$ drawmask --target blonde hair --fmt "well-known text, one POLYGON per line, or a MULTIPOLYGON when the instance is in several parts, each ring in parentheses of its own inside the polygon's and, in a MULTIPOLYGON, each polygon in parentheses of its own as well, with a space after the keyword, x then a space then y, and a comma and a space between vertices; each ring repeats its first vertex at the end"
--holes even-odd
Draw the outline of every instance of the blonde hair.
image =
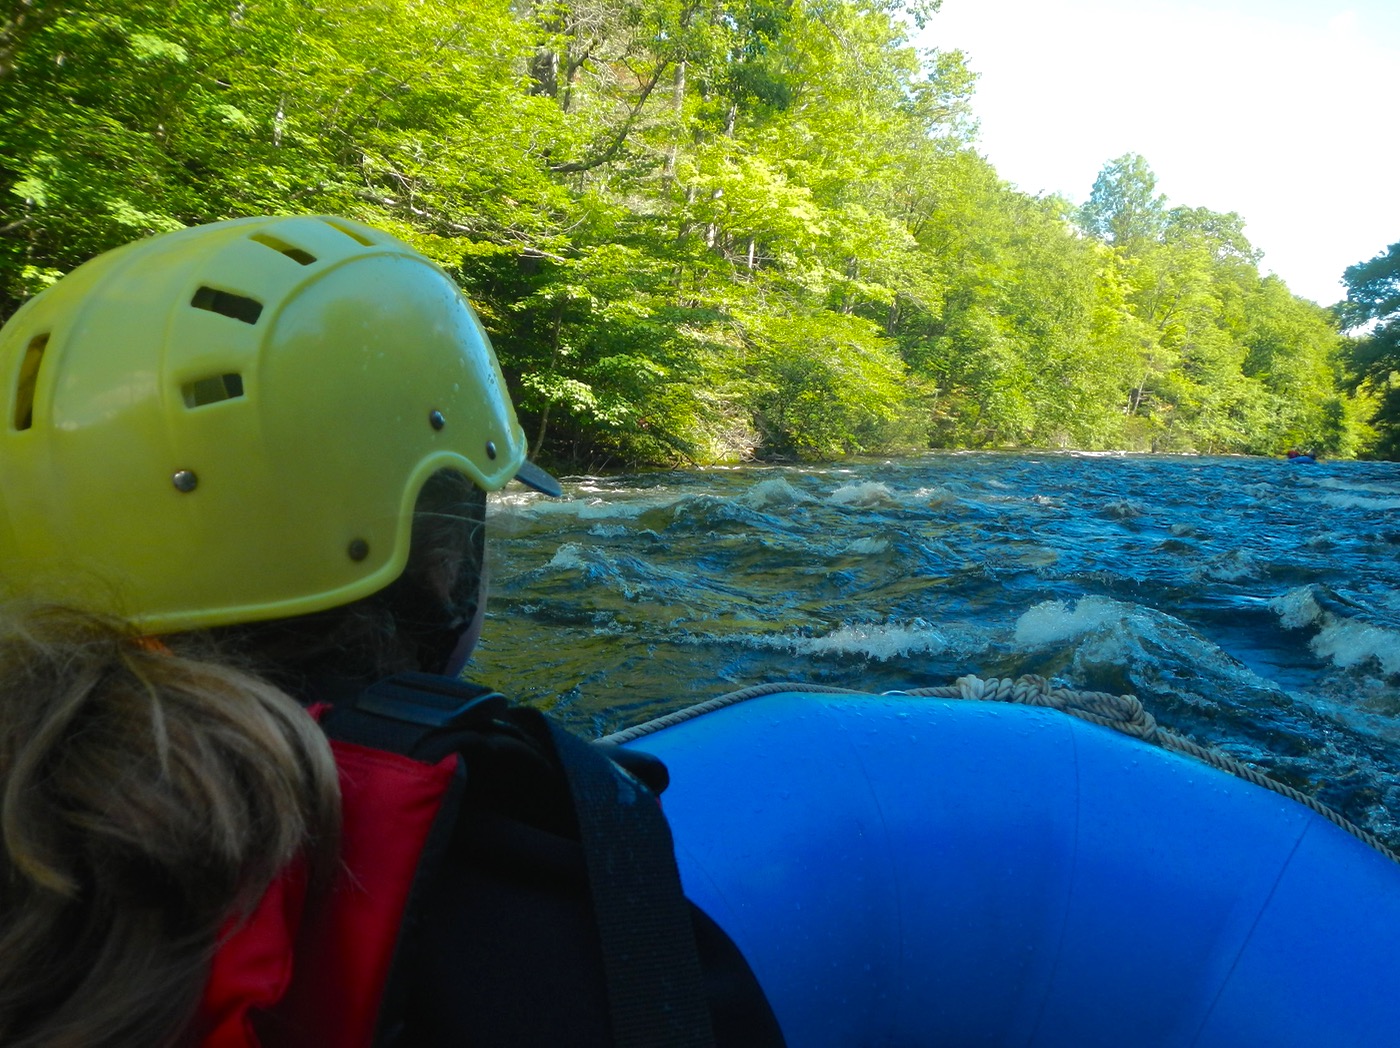
POLYGON ((0 950, 0 1042, 10 1046, 167 1045, 178 1041, 199 1002, 221 931, 230 920, 250 912, 279 870, 304 852, 321 877, 333 871, 338 840, 339 798, 334 762, 322 733, 294 700, 261 678, 218 663, 149 650, 120 621, 60 608, 15 606, 0 614, 0 950))

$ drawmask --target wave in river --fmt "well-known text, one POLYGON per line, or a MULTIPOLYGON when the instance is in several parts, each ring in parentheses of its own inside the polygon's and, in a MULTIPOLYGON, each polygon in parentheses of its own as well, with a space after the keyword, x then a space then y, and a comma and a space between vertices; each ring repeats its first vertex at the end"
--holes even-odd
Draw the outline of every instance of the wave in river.
POLYGON ((571 479, 563 501, 517 493, 493 499, 491 558, 496 593, 476 668, 480 677, 601 733, 748 684, 789 679, 881 690, 945 684, 966 673, 997 677, 1037 673, 1071 688, 1137 693, 1160 722, 1253 763, 1343 809, 1348 816, 1400 844, 1390 812, 1400 812, 1400 605, 1393 585, 1400 572, 1400 466, 1332 462, 1306 471, 1266 460, 966 453, 830 466, 749 467, 571 479))

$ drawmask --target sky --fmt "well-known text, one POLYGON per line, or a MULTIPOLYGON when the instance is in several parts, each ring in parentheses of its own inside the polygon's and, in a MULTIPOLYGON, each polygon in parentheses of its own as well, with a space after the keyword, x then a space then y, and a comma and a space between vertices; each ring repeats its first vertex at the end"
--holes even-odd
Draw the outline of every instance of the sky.
POLYGON ((1085 201, 1102 166, 1127 152, 1145 157, 1168 204, 1240 213, 1252 246, 1264 252, 1260 271, 1277 273, 1295 294, 1326 305, 1346 296, 1340 277, 1347 267, 1375 256, 1400 239, 1400 0, 946 0, 919 38, 919 45, 962 50, 979 78, 972 106, 980 125, 978 147, 1006 181, 1031 194, 1060 193, 1077 204, 1085 201))

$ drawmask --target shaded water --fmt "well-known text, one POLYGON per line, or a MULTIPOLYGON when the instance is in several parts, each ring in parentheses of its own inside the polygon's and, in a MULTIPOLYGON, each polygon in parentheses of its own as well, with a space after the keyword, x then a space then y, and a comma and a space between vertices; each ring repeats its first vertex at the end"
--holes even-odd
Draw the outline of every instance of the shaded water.
POLYGON ((598 735, 751 683, 800 680, 878 690, 947 684, 967 672, 986 677, 1039 673, 1071 688, 1135 693, 1162 725, 1218 747, 1316 796, 1400 848, 1400 464, 1328 463, 1312 466, 1258 459, 1056 454, 949 453, 827 466, 721 468, 567 480, 565 501, 511 493, 493 500, 491 613, 471 674, 598 735))

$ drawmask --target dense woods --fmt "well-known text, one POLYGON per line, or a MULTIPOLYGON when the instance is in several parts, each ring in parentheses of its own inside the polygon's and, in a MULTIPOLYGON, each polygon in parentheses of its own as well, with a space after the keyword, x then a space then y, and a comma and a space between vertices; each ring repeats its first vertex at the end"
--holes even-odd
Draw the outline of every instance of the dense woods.
POLYGON ((1342 319, 1261 274, 1238 215, 1169 205, 1145 160, 1132 154, 1108 162, 1082 205, 1012 189, 977 151, 973 77, 958 51, 917 51, 911 37, 937 41, 936 0, 320 0, 18 1, 0 23, 0 316, 92 254, 146 233, 264 211, 345 213, 396 233, 447 267, 470 293, 496 343, 537 455, 577 467, 766 456, 822 456, 934 446, 1041 446, 1275 454, 1294 444, 1335 456, 1395 449, 1395 392, 1381 354, 1373 360, 1340 334, 1342 319))
POLYGON ((1344 327, 1361 332, 1347 344, 1350 387, 1374 401, 1376 408, 1373 420, 1376 432, 1372 451, 1379 457, 1400 461, 1400 243, 1392 243, 1386 251, 1369 260, 1348 268, 1343 275, 1348 291, 1347 300, 1337 308, 1344 327))

